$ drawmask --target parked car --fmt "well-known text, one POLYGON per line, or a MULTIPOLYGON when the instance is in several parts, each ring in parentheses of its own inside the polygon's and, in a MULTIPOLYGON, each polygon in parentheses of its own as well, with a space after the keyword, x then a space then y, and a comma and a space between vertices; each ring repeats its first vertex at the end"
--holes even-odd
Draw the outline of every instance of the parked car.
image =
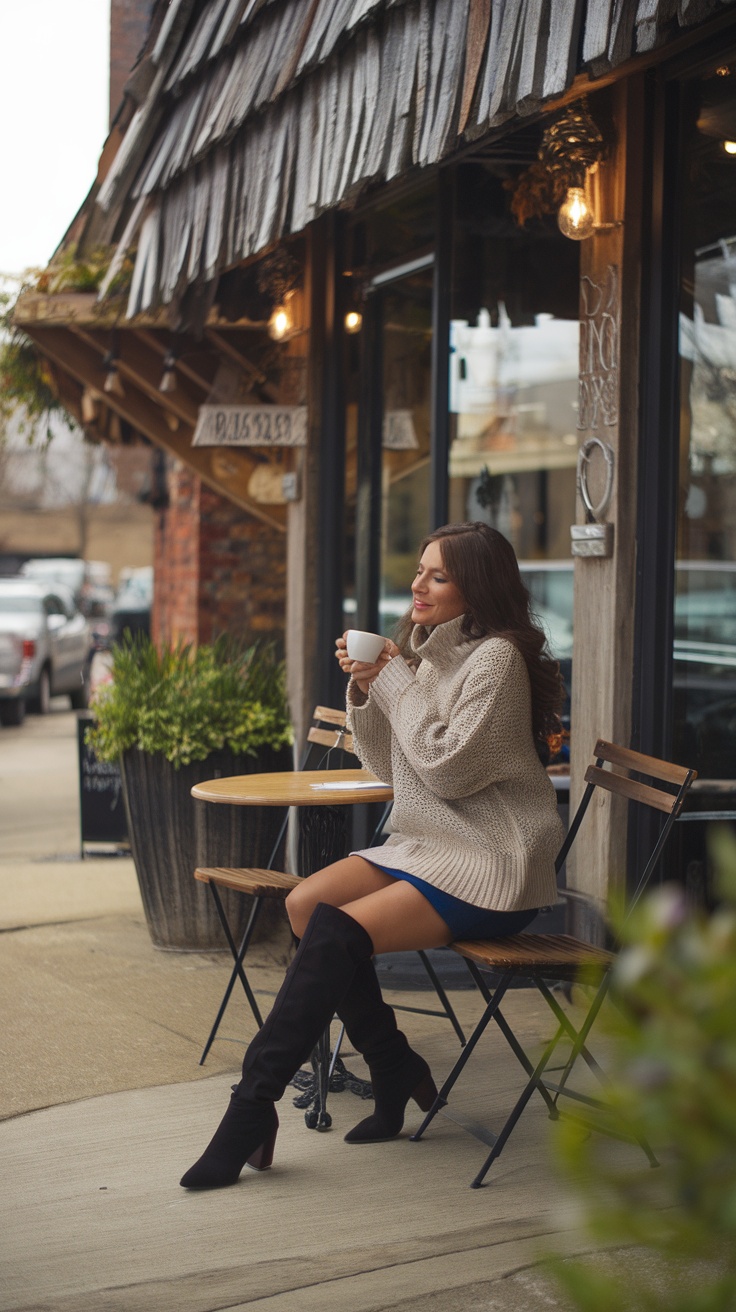
POLYGON ((22 724, 27 706, 41 713, 48 712, 51 695, 68 693, 73 708, 83 709, 87 706, 89 693, 91 638, 88 622, 77 607, 70 591, 60 586, 51 590, 22 577, 0 579, 0 723, 7 725, 22 724))
POLYGON ((139 567, 128 569, 122 574, 119 586, 111 610, 109 640, 110 644, 120 642, 126 631, 133 635, 137 633, 150 634, 150 620, 153 592, 153 567, 139 567))
POLYGON ((77 606, 85 616, 107 614, 113 601, 114 593, 111 583, 111 568, 106 562, 86 560, 72 557, 40 557, 26 560, 20 570, 21 575, 48 588, 61 584, 72 592, 77 606))

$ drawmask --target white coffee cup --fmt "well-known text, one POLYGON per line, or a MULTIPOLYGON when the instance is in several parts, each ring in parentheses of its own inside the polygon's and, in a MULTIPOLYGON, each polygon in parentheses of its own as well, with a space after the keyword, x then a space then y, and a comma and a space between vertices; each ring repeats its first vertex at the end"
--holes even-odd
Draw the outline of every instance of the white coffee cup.
POLYGON ((376 662, 385 645, 385 637, 371 632, 349 629, 346 636, 348 656, 353 660, 368 664, 372 664, 376 662))

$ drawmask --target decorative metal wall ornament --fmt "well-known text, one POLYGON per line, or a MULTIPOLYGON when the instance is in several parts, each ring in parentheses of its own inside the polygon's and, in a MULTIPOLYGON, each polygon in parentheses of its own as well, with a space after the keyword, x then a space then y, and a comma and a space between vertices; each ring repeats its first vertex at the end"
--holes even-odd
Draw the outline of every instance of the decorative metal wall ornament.
POLYGON ((608 558, 613 554, 613 525, 602 520, 612 497, 615 457, 613 447, 598 437, 591 437, 580 446, 577 465, 577 490, 585 508, 587 524, 571 526, 571 552, 573 556, 608 558), (605 479, 603 491, 599 499, 595 502, 588 483, 591 460, 596 451, 601 452, 605 465, 605 479))
POLYGON ((585 98, 568 107, 562 115, 548 126, 543 135, 538 154, 540 161, 551 171, 563 176, 568 187, 584 187, 586 171, 602 159, 604 148, 603 136, 589 113, 585 98))
POLYGON ((285 246, 279 246, 259 262, 256 275, 256 280, 259 291, 276 305, 280 304, 286 299, 287 295, 298 287, 302 278, 302 267, 285 246))
POLYGON ((603 136, 589 113, 585 98, 569 107, 545 129, 538 151, 538 160, 516 180, 512 202, 512 211, 521 227, 530 219, 558 211, 558 221, 564 234, 577 241, 591 235, 595 227, 595 217, 585 194, 586 173, 602 159, 605 150, 603 136))
POLYGON ((577 426, 579 430, 596 430, 602 425, 612 428, 618 421, 618 405, 620 350, 620 312, 619 267, 609 263, 603 280, 596 282, 585 274, 580 280, 580 302, 579 397, 577 426))
POLYGON ((565 179, 566 197, 558 213, 558 224, 564 235, 573 240, 583 240, 592 235, 595 227, 595 216, 585 194, 585 183, 587 171, 599 162, 603 153, 603 137, 589 113, 585 99, 570 107, 545 130, 539 150, 539 158, 548 170, 565 179))

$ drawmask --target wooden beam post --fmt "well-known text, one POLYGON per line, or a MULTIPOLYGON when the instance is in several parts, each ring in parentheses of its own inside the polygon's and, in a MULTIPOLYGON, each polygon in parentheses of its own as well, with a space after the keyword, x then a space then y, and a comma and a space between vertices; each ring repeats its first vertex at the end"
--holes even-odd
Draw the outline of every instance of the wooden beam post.
MULTIPOLYGON (((643 168, 636 127, 642 112, 642 82, 631 78, 602 94, 613 115, 615 143, 610 155, 601 163, 595 182, 597 218, 604 226, 581 245, 581 338, 579 430, 580 442, 595 436, 611 447, 614 459, 612 497, 604 518, 614 526, 611 556, 575 559, 573 688, 572 693, 571 807, 577 805, 583 789, 583 776, 598 737, 629 747, 631 734, 635 594, 639 348, 639 293, 643 168)), ((568 863, 568 884, 604 901, 612 889, 625 887, 627 860, 627 803, 606 794, 588 813, 568 863)), ((591 480, 599 491, 603 481, 603 461, 598 471, 591 464, 591 480)), ((578 524, 585 523, 584 508, 578 497, 578 524)), ((596 101, 590 103, 595 118, 596 101)))

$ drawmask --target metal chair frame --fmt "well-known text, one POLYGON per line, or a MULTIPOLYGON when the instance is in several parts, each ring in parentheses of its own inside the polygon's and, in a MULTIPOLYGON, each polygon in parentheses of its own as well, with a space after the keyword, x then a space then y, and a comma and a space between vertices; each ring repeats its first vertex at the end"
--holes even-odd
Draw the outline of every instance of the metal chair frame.
MULTIPOLYGON (((450 946, 462 956, 487 1006, 455 1064, 441 1087, 437 1099, 412 1139, 418 1142, 437 1113, 448 1105, 448 1097, 486 1028, 494 1021, 528 1077, 525 1085, 498 1135, 453 1112, 447 1114, 491 1149, 470 1187, 480 1188, 492 1163, 498 1158, 535 1091, 542 1097, 551 1119, 573 1114, 589 1128, 639 1144, 653 1167, 659 1163, 646 1140, 601 1115, 608 1111, 601 1099, 570 1088, 567 1081, 580 1057, 602 1086, 609 1084, 606 1074, 588 1048, 588 1037, 608 992, 614 953, 567 935, 521 934, 504 939, 472 942, 458 941, 450 946), (536 1063, 529 1057, 500 1009, 509 986, 520 977, 531 979, 557 1020, 557 1028, 536 1063), (550 988, 550 982, 572 983, 586 973, 602 977, 581 1026, 576 1029, 550 988), (545 1078, 551 1058, 564 1037, 571 1039, 571 1049, 556 1083, 545 1078), (479 966, 501 974, 491 990, 479 966), (559 1107, 561 1097, 569 1098, 576 1108, 574 1112, 559 1107)), ((627 920, 649 884, 696 772, 599 740, 595 749, 595 763, 586 769, 586 788, 555 864, 559 872, 576 838, 594 792, 598 787, 666 813, 667 817, 629 903, 627 920), (653 781, 647 784, 618 770, 632 771, 653 781)))

